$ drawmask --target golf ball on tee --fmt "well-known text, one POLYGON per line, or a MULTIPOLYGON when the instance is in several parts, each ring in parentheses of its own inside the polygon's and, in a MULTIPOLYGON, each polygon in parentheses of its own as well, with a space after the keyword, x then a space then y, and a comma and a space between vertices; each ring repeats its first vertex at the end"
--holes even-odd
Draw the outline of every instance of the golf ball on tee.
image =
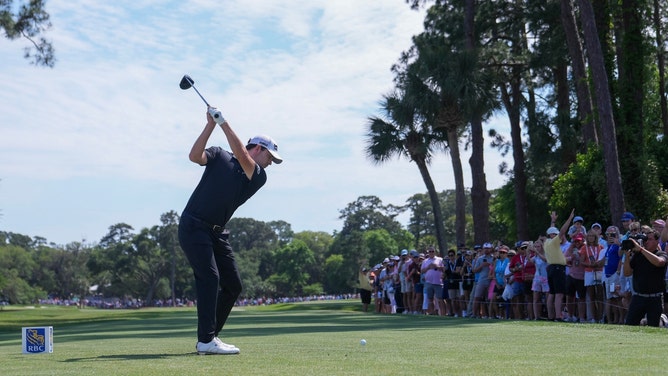
POLYGON ((360 341, 360 345, 364 346, 365 344, 366 346, 366 341, 367 340, 363 339, 360 341))

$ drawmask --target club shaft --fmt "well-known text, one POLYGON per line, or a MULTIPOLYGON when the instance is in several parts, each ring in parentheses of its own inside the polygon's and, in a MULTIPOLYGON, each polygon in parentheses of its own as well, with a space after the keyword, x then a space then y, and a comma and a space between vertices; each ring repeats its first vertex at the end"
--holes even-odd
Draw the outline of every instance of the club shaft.
POLYGON ((208 103, 200 93, 194 85, 192 85, 192 87, 196 92, 199 96, 204 102, 207 106, 207 107, 211 107, 210 106, 208 103))

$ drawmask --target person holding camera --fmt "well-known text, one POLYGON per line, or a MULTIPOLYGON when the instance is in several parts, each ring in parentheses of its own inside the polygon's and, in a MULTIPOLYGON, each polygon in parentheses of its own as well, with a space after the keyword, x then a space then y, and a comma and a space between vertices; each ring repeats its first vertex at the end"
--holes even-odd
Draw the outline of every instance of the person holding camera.
POLYGON ((488 294, 488 290, 491 282, 490 275, 490 268, 493 263, 494 259, 491 253, 493 248, 492 244, 488 242, 485 242, 482 249, 483 253, 474 261, 473 270, 476 276, 476 281, 473 293, 474 297, 472 314, 471 317, 476 317, 487 318, 487 305, 484 303, 488 294))
POLYGON ((429 246, 427 249, 428 258, 421 264, 421 272, 425 278, 425 291, 428 299, 427 312, 428 316, 434 314, 437 307, 439 316, 445 316, 445 302, 442 298, 443 294, 443 275, 445 268, 443 259, 436 254, 436 250, 433 246, 429 246))
POLYGON ((624 275, 628 277, 632 276, 633 286, 633 293, 625 321, 625 325, 639 325, 645 314, 648 326, 659 326, 663 308, 662 299, 665 288, 665 282, 666 266, 668 262, 668 254, 659 247, 660 234, 648 226, 642 228, 642 235, 647 237, 643 242, 643 236, 630 237, 622 242, 621 249, 626 252, 623 268, 624 275))

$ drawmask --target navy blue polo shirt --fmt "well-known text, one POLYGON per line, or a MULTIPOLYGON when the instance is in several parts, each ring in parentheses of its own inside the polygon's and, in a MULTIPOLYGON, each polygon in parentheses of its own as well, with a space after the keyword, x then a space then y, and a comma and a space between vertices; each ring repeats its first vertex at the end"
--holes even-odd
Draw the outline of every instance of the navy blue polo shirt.
POLYGON ((206 149, 207 163, 200 181, 191 196, 183 211, 210 224, 224 226, 229 221, 235 211, 261 188, 265 184, 267 179, 265 170, 257 164, 252 179, 248 179, 239 162, 231 153, 219 147, 211 147, 206 149))

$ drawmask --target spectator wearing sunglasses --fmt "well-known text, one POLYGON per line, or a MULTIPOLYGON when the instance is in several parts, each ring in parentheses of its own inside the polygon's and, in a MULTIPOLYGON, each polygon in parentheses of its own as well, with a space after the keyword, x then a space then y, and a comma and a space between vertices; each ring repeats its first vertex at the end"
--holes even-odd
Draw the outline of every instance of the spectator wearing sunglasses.
POLYGON ((658 327, 660 323, 663 308, 662 299, 666 288, 665 283, 666 266, 668 262, 668 254, 659 247, 660 234, 648 227, 643 231, 648 239, 641 244, 636 239, 630 238, 633 247, 627 251, 623 267, 624 275, 633 277, 633 294, 625 321, 625 325, 638 325, 646 314, 647 325, 658 327))

